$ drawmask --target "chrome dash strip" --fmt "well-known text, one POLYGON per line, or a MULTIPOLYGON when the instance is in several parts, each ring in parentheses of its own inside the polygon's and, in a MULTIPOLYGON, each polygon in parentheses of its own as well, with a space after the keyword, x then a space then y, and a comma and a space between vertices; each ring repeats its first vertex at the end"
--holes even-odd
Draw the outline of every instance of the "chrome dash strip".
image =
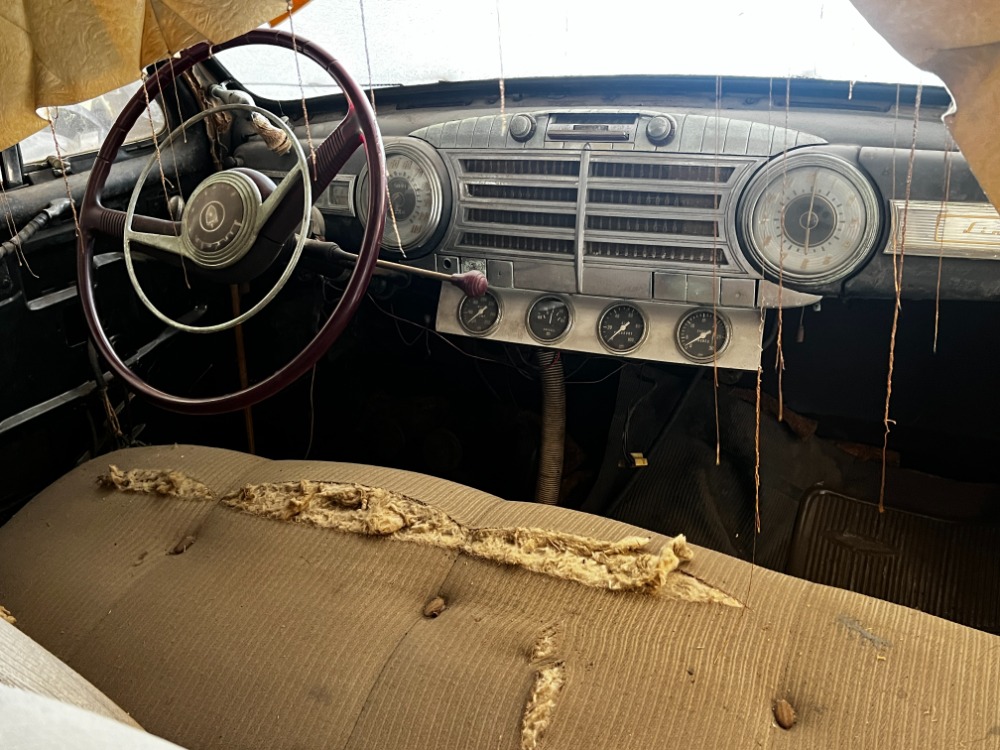
POLYGON ((901 245, 906 255, 993 260, 1000 260, 1000 214, 991 204, 983 202, 968 203, 950 202, 892 200, 891 205, 892 236, 885 250, 886 254, 898 253, 901 245), (903 222, 904 212, 906 216, 905 239, 903 235, 903 222))

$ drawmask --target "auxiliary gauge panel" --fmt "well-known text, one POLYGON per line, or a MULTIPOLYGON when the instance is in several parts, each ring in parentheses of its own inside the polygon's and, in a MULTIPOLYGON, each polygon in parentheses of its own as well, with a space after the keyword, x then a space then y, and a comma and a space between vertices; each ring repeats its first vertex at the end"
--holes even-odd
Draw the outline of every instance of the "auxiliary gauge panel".
POLYGON ((593 295, 557 294, 501 287, 492 289, 482 298, 467 298, 459 287, 442 283, 435 326, 438 332, 500 342, 640 360, 707 365, 730 369, 756 370, 760 360, 760 311, 753 308, 718 308, 654 301, 611 300, 593 295))

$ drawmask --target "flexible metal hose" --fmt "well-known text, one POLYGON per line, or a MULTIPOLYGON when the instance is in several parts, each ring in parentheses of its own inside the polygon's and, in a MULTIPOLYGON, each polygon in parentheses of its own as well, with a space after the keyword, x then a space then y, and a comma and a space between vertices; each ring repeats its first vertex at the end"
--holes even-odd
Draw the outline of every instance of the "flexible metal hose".
POLYGON ((536 501, 544 504, 557 505, 559 500, 563 469, 566 420, 564 371, 559 353, 542 349, 537 356, 540 371, 542 388, 542 422, 538 477, 536 488, 536 501))

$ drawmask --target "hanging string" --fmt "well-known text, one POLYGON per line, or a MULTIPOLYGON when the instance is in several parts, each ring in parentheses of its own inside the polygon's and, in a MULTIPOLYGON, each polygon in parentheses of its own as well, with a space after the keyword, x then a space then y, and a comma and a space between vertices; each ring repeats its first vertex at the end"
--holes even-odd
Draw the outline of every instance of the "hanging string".
POLYGON ((935 301, 934 330, 932 352, 936 355, 938 341, 939 327, 941 286, 945 240, 944 233, 944 227, 950 192, 952 161, 952 151, 955 145, 949 131, 944 160, 945 164, 945 171, 943 197, 941 202, 939 223, 941 234, 939 246, 935 301))
POLYGON ((0 192, 2 196, 5 208, 4 214, 8 229, 15 246, 15 253, 19 266, 25 268, 35 279, 39 278, 31 268, 21 242, 17 239, 18 231, 13 216, 13 210, 11 206, 10 201, 5 189, 4 180, 0 177, 0 192))
POLYGON ((318 169, 316 153, 313 142, 300 65, 298 49, 298 43, 295 32, 293 19, 294 5, 292 0, 287 0, 286 9, 288 14, 289 30, 292 40, 293 55, 303 114, 304 123, 310 155, 313 166, 313 179, 318 181, 318 169))
MULTIPOLYGON (((176 107, 176 111, 179 121, 183 122, 182 108, 179 96, 179 89, 177 85, 177 77, 175 73, 173 63, 175 54, 170 52, 167 59, 170 70, 170 76, 172 81, 176 107)), ((187 144, 186 131, 186 127, 182 132, 183 143, 187 144)), ((176 155, 174 158, 175 170, 176 172, 176 155)))
MULTIPOLYGON (((359 0, 359 5, 361 16, 363 40, 368 76, 369 95, 373 113, 376 113, 375 98, 375 91, 368 40, 364 4, 364 0, 359 0)), ((399 230, 391 194, 387 184, 387 204, 392 227, 398 249, 403 258, 406 259, 406 254, 399 230)))
POLYGON ((375 90, 372 71, 366 22, 366 17, 364 5, 364 0, 359 0, 359 4, 364 48, 367 68, 369 96, 373 111, 375 113, 375 90))
POLYGON ((56 157, 60 165, 60 173, 62 177, 67 197, 69 201, 75 230, 77 237, 82 235, 78 214, 66 171, 67 162, 63 158, 55 129, 55 121, 58 117, 58 108, 56 108, 56 118, 51 117, 51 108, 46 108, 47 115, 55 149, 56 157))
MULTIPOLYGON (((144 73, 141 86, 145 100, 147 117, 149 122, 163 193, 169 216, 173 222, 177 220, 171 207, 167 181, 162 161, 162 155, 159 143, 158 136, 152 114, 151 103, 147 87, 148 77, 144 73)), ((185 262, 185 257, 181 253, 180 261, 185 287, 190 290, 191 286, 185 262)), ((174 155, 175 176, 179 184, 179 175, 176 168, 176 155, 174 155)), ((163 94, 161 85, 159 90, 162 99, 163 94)), ((171 147, 171 154, 175 151, 171 147)))
MULTIPOLYGON (((716 466, 721 466, 721 438, 719 396, 718 339, 718 313, 717 306, 720 286, 718 276, 718 221, 713 223, 712 272, 712 344, 713 350, 712 355, 714 408, 716 439, 716 453, 715 458, 716 466)), ((721 103, 722 81, 721 76, 716 76, 715 87, 715 131, 714 154, 714 181, 717 186, 720 178, 720 163, 721 103)))
MULTIPOLYGON (((784 262, 786 254, 785 239, 785 234, 782 230, 779 234, 779 270, 777 300, 777 323, 775 368, 777 373, 778 409, 777 418, 779 422, 783 421, 784 402, 783 397, 783 375, 785 367, 785 362, 783 348, 783 280, 784 262)), ((790 97, 790 77, 786 77, 783 139, 782 162, 782 191, 783 199, 787 198, 787 164, 789 125, 790 97)))
MULTIPOLYGON (((184 119, 180 101, 178 81, 173 64, 174 55, 170 53, 167 59, 170 72, 170 78, 175 100, 178 122, 183 123, 184 119)), ((170 150, 175 178, 175 190, 183 202, 184 197, 177 159, 176 149, 172 146, 170 150)), ((163 110, 165 119, 169 122, 168 108, 165 106, 166 98, 163 94, 162 79, 159 84, 160 97, 164 104, 163 110)), ((147 94, 147 108, 150 117, 151 131, 156 131, 153 126, 152 117, 147 94)), ((187 144, 186 127, 182 129, 182 141, 187 144)), ((176 219, 170 209, 168 197, 168 209, 172 219, 176 219)), ((153 132, 154 140, 157 134, 153 132)), ((187 280, 185 268, 185 282, 187 280)))
MULTIPOLYGON (((758 535, 761 530, 760 503, 760 490, 761 436, 761 414, 763 359, 759 358, 756 376, 755 438, 755 462, 754 471, 755 493, 755 531, 758 535)), ((765 309, 760 307, 759 338, 763 339, 765 319, 765 309)))
POLYGON ((505 77, 503 61, 502 33, 500 9, 500 0, 495 0, 497 28, 497 42, 499 65, 499 82, 500 112, 502 127, 502 132, 506 133, 507 122, 505 108, 505 77))
POLYGON ((895 423, 890 417, 890 405, 891 399, 895 349, 899 318, 901 310, 901 297, 905 251, 906 233, 916 149, 922 91, 922 85, 917 85, 914 110, 912 136, 906 177, 903 214, 898 233, 893 231, 893 246, 895 301, 890 339, 886 394, 883 423, 884 433, 879 500, 879 513, 885 512, 884 502, 886 479, 888 442, 891 425, 895 423))
MULTIPOLYGON (((51 110, 47 107, 47 113, 57 159, 62 168, 60 170, 72 214, 75 233, 78 240, 82 235, 82 230, 79 221, 79 217, 66 172, 66 162, 64 162, 55 129, 55 119, 51 115, 51 110)), ((109 429, 115 437, 121 439, 123 435, 116 412, 109 398, 106 387, 102 387, 100 391, 107 424, 109 429)))

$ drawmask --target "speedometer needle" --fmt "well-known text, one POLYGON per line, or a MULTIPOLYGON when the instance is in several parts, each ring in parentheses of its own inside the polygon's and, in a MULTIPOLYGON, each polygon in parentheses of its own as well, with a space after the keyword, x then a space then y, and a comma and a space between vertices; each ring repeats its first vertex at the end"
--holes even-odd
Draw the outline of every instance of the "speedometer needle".
POLYGON ((487 308, 486 307, 482 307, 474 314, 470 317, 469 321, 470 323, 475 320, 486 312, 487 308))
POLYGON ((693 344, 706 339, 712 334, 712 330, 706 330, 700 334, 689 341, 689 344, 693 344))
POLYGON ((626 321, 609 337, 609 341, 614 338, 618 336, 619 334, 624 333, 629 326, 631 321, 626 321))

